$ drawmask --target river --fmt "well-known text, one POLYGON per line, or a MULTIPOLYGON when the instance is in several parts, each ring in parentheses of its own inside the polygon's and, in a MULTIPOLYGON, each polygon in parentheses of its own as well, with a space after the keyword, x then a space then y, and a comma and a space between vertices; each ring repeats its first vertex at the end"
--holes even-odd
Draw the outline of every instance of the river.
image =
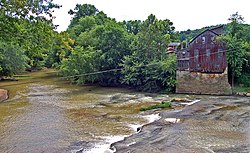
POLYGON ((81 86, 73 85, 64 80, 60 80, 52 70, 30 73, 25 77, 19 78, 19 81, 4 81, 0 82, 0 87, 8 90, 10 94, 8 100, 0 104, 0 148, 1 152, 12 152, 16 153, 35 152, 99 152, 103 152, 108 149, 110 144, 123 138, 136 132, 136 127, 149 122, 150 118, 147 114, 141 114, 139 110, 142 107, 156 102, 151 98, 141 93, 137 93, 127 89, 115 88, 108 88, 92 86, 81 86), (132 99, 137 99, 136 101, 132 99))
POLYGON ((220 96, 203 96, 155 94, 143 93, 136 92, 128 89, 73 85, 66 81, 59 79, 53 70, 47 70, 26 74, 17 81, 4 81, 0 82, 0 88, 6 89, 10 92, 8 101, 0 103, 0 153, 25 153, 29 152, 36 153, 109 153, 115 150, 118 152, 132 152, 137 153, 146 152, 150 153, 154 152, 158 153, 163 152, 169 153, 188 152, 204 153, 209 152, 250 152, 250 99, 246 97, 220 96), (144 112, 140 112, 140 108, 172 99, 177 97, 192 100, 187 102, 173 102, 174 109, 160 110, 153 110, 144 112))

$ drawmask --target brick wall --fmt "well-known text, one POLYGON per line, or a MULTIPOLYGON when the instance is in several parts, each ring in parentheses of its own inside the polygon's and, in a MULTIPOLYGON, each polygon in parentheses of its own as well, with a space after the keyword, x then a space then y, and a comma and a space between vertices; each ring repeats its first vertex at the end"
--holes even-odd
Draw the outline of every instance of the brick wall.
POLYGON ((177 78, 176 93, 186 93, 201 94, 205 94, 224 95, 228 95, 232 94, 231 86, 230 86, 228 82, 228 79, 227 68, 224 73, 218 74, 213 74, 196 72, 182 71, 177 71, 177 78))

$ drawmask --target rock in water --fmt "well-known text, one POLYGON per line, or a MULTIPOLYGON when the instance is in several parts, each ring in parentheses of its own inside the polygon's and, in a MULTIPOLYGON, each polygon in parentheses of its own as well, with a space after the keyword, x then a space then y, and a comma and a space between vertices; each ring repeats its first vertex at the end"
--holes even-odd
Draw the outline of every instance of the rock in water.
POLYGON ((0 89, 0 102, 4 101, 4 100, 8 99, 8 91, 3 89, 0 89))
POLYGON ((246 96, 249 97, 250 97, 250 92, 246 93, 246 96))

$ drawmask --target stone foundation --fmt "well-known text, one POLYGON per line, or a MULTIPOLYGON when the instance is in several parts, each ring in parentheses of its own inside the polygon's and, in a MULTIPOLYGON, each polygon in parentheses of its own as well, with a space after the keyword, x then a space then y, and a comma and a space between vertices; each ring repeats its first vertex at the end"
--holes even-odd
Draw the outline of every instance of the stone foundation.
POLYGON ((228 84, 228 79, 227 68, 224 73, 218 74, 213 74, 196 72, 182 71, 177 71, 177 78, 176 93, 183 93, 202 94, 223 95, 231 95, 232 93, 231 87, 229 83, 228 84))

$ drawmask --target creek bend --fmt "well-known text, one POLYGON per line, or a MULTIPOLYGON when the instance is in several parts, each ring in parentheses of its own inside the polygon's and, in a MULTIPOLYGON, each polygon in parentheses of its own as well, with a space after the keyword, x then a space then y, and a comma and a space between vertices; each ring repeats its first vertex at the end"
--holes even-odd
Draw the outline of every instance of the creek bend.
POLYGON ((114 88, 108 88, 92 86, 82 86, 72 85, 65 81, 61 80, 56 77, 56 73, 51 70, 46 71, 30 73, 28 78, 20 78, 19 81, 9 81, 0 82, 0 87, 9 90, 10 94, 8 100, 0 104, 0 152, 27 153, 25 152, 45 153, 58 152, 62 153, 75 152, 108 152, 107 150, 112 142, 112 148, 120 152, 218 152, 249 152, 250 128, 249 129, 250 113, 250 99, 245 97, 203 96, 173 95, 140 93, 126 89, 114 88), (193 103, 186 104, 183 107, 180 102, 176 104, 175 110, 160 110, 140 112, 140 108, 171 99, 174 97, 179 97, 192 99, 193 103))

